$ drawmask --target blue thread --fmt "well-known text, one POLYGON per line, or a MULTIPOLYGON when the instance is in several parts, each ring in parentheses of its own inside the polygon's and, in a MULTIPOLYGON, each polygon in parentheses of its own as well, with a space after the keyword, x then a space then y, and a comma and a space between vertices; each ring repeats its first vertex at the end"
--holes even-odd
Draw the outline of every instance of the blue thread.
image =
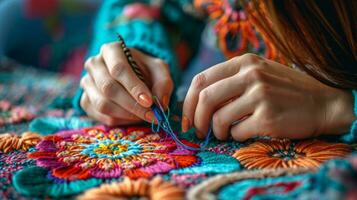
POLYGON ((86 148, 82 150, 82 153, 90 156, 91 157, 104 158, 113 159, 111 160, 120 159, 130 156, 140 154, 142 151, 142 147, 139 145, 133 142, 126 140, 121 139, 114 141, 108 139, 103 141, 97 140, 97 142, 95 143, 81 145, 85 147, 86 148), (127 150, 120 153, 116 155, 104 154, 99 154, 95 152, 95 149, 100 148, 102 144, 107 146, 113 144, 115 144, 128 145, 127 150))
MULTIPOLYGON (((204 150, 208 143, 211 137, 212 133, 212 128, 210 127, 208 132, 203 143, 200 146, 200 148, 196 148, 186 145, 183 143, 181 141, 176 135, 172 129, 168 118, 169 114, 169 111, 167 116, 164 111, 164 110, 159 102, 156 97, 153 97, 154 99, 157 103, 152 105, 151 107, 158 122, 157 131, 161 128, 165 131, 165 133, 171 137, 176 143, 177 144, 186 149, 194 151, 200 151, 204 150)), ((152 122, 152 130, 155 132, 159 132, 154 130, 154 126, 152 122)))

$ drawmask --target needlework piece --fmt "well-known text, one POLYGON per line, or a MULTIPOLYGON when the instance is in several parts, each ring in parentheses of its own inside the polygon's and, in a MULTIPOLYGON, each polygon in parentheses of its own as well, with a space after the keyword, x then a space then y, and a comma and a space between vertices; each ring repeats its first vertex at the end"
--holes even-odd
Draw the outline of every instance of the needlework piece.
MULTIPOLYGON (((205 197, 212 196, 216 196, 215 193, 222 187, 242 180, 249 179, 263 179, 269 177, 274 177, 290 175, 295 175, 310 172, 311 170, 304 168, 292 168, 284 169, 276 169, 275 170, 269 169, 250 171, 246 171, 223 174, 217 175, 197 185, 189 190, 187 195, 188 199, 195 200, 205 199, 205 197)), ((255 185, 249 185, 252 187, 255 185)))
POLYGON ((0 134, 0 152, 7 153, 17 150, 28 151, 29 148, 34 146, 41 140, 41 136, 39 134, 31 132, 26 132, 19 136, 13 133, 12 134, 10 133, 0 134))
POLYGON ((184 200, 185 192, 183 189, 170 182, 165 181, 160 177, 156 177, 151 180, 141 178, 136 180, 132 180, 126 177, 123 182, 120 182, 108 184, 104 184, 97 188, 92 189, 87 191, 76 199, 81 200, 90 200, 94 199, 98 200, 115 199, 129 199, 133 198, 138 199, 163 200, 168 200, 166 199, 175 200, 184 200))
POLYGON ((347 144, 339 143, 331 143, 319 140, 306 140, 298 142, 293 142, 289 140, 258 140, 247 146, 239 149, 232 156, 236 158, 248 169, 281 168, 303 167, 308 168, 317 168, 325 161, 335 158, 347 156, 352 150, 347 144))
POLYGON ((30 159, 27 159, 27 157, 26 152, 17 150, 13 150, 15 151, 10 151, 6 153, 2 151, 0 151, 0 198, 3 199, 25 199, 21 197, 19 193, 15 192, 15 191, 11 184, 12 184, 12 180, 13 174, 22 169, 35 164, 34 160, 30 159))
MULTIPOLYGON (((43 167, 50 169, 51 175, 56 178, 67 180, 81 180, 91 178, 118 178, 123 176, 127 176, 134 179, 142 177, 150 177, 156 174, 162 173, 166 173, 173 169, 187 167, 199 162, 193 151, 186 150, 177 148, 175 142, 160 133, 152 133, 151 129, 139 127, 119 128, 109 129, 103 126, 95 127, 61 132, 55 135, 47 136, 37 145, 37 152, 29 154, 29 158, 37 159, 37 165, 43 167)), ((184 141, 188 146, 197 147, 197 145, 188 141, 184 141)))
POLYGON ((29 121, 33 119, 35 116, 29 110, 24 107, 18 106, 13 106, 9 101, 1 100, 0 103, 0 127, 5 125, 6 124, 13 124, 25 121, 29 121))

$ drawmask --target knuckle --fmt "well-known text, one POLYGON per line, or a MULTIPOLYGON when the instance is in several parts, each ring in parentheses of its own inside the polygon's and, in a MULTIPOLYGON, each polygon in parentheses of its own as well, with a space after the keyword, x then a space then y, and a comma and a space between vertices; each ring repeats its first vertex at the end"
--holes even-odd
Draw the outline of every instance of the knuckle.
POLYGON ((115 93, 115 88, 116 82, 114 80, 108 79, 107 80, 103 80, 101 84, 101 88, 100 89, 105 96, 109 96, 113 94, 114 91, 115 93))
POLYGON ((260 61, 262 58, 255 54, 251 53, 247 53, 243 55, 242 54, 241 58, 243 62, 247 63, 251 63, 251 64, 260 62, 260 61))
POLYGON ((102 45, 100 51, 102 53, 112 50, 115 46, 115 45, 114 41, 113 43, 107 43, 102 45))
POLYGON ((198 88, 203 88, 205 86, 206 82, 206 75, 204 73, 200 73, 196 75, 193 79, 192 83, 193 87, 198 88))
POLYGON ((263 71, 260 67, 255 66, 250 68, 246 71, 245 75, 248 80, 251 80, 257 82, 264 82, 265 80, 264 72, 263 71))
POLYGON ((213 122, 213 126, 217 127, 218 128, 224 127, 226 124, 225 120, 223 118, 220 114, 215 113, 213 116, 212 120, 213 122))
POLYGON ((91 57, 87 59, 84 65, 84 68, 87 70, 89 70, 92 65, 93 67, 93 65, 95 61, 95 57, 91 57))
POLYGON ((118 62, 116 65, 115 65, 109 69, 109 72, 112 77, 120 77, 124 71, 125 65, 123 61, 118 62))
POLYGON ((109 110, 110 112, 109 103, 107 100, 101 99, 102 100, 97 100, 95 104, 95 106, 98 112, 103 113, 108 113, 109 110))
POLYGON ((85 76, 81 78, 80 82, 80 86, 83 88, 87 85, 89 80, 89 76, 87 75, 85 75, 85 76))
POLYGON ((211 97, 210 92, 211 94, 210 90, 206 89, 202 90, 199 94, 199 99, 200 103, 204 104, 208 104, 210 101, 210 95, 211 97))

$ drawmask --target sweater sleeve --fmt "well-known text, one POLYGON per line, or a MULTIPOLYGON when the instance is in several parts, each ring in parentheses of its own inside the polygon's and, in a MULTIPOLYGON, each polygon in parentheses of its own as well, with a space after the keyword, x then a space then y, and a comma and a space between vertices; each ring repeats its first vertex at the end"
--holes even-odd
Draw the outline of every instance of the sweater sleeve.
MULTIPOLYGON (((169 64, 172 77, 176 84, 179 80, 180 74, 174 54, 170 45, 169 38, 162 25, 159 20, 153 19, 144 19, 140 18, 126 19, 123 13, 126 6, 130 6, 133 3, 149 3, 145 1, 113 0, 105 0, 99 12, 94 27, 93 39, 87 57, 90 57, 98 54, 102 45, 106 43, 117 41, 117 33, 121 34, 125 40, 128 47, 135 48, 155 57, 162 59, 169 64)), ((79 88, 73 100, 73 106, 80 114, 84 114, 84 113, 80 106, 80 99, 84 89, 79 88)), ((87 73, 84 69, 82 76, 87 73)))
MULTIPOLYGON (((348 143, 350 143, 357 142, 357 120, 353 122, 349 131, 349 132, 341 136, 341 141, 348 143)), ((354 112, 357 117, 357 90, 353 90, 352 93, 354 97, 354 112)))

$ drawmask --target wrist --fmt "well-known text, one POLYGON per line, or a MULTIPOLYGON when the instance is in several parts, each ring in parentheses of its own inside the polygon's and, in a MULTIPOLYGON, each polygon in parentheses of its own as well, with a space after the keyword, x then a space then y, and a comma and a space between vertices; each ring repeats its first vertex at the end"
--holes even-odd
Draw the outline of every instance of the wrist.
POLYGON ((322 126, 322 132, 320 132, 324 134, 337 135, 342 134, 348 132, 350 128, 352 123, 356 120, 356 116, 354 112, 354 98, 352 92, 350 91, 334 88, 330 88, 330 91, 325 93, 326 102, 325 107, 325 119, 322 126))

